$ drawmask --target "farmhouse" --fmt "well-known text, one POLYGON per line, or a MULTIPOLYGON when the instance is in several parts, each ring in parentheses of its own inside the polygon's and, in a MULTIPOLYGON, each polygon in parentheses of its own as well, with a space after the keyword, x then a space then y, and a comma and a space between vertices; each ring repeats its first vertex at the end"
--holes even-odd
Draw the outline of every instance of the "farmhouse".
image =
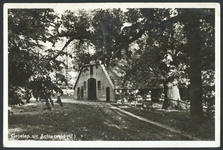
POLYGON ((80 100, 92 100, 109 101, 114 100, 115 95, 114 91, 115 87, 104 65, 100 64, 88 64, 81 68, 74 86, 74 98, 80 100))

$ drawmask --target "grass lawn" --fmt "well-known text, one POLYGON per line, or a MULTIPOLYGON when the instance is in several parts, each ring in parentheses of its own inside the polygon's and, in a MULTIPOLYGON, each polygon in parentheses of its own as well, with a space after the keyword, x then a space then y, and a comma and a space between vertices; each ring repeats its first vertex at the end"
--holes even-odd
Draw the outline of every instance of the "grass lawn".
POLYGON ((108 135, 109 139, 118 139, 118 137, 112 137, 108 134, 112 132, 116 133, 120 131, 115 131, 104 125, 102 119, 98 117, 98 113, 95 113, 95 108, 90 105, 79 104, 69 103, 64 103, 63 107, 56 103, 51 111, 43 109, 45 108, 44 104, 34 102, 23 106, 14 106, 13 109, 14 114, 9 116, 9 133, 8 135, 9 139, 24 140, 28 137, 22 138, 23 137, 16 138, 12 138, 16 135, 30 135, 30 140, 106 140, 108 135), (102 133, 98 132, 98 128, 105 128, 104 131, 109 131, 109 133, 102 133), (49 135, 61 135, 61 137, 51 138, 53 137, 49 135), (32 135, 37 135, 39 138, 33 139, 32 135), (67 136, 64 139, 63 135, 67 136))
MULTIPOLYGON (((138 124, 137 119, 131 118, 124 116, 121 118, 119 113, 115 110, 111 110, 107 104, 102 102, 90 102, 64 103, 62 108, 59 104, 55 104, 51 111, 47 110, 45 104, 40 102, 36 102, 32 99, 31 103, 20 106, 13 106, 12 109, 13 114, 9 116, 9 131, 8 136, 9 140, 72 140, 79 141, 79 140, 102 141, 109 141, 134 140, 146 140, 145 136, 150 136, 150 135, 138 132, 136 127, 138 124), (133 121, 132 125, 124 122, 129 120, 133 121), (138 136, 135 135, 137 132, 138 136)), ((151 140, 159 138, 169 138, 168 135, 162 136, 160 135, 159 137, 153 136, 151 140)), ((158 136, 160 132, 155 130, 151 132, 155 132, 158 136)), ((62 101, 65 99, 62 97, 62 101)), ((144 128, 140 129, 144 131, 144 128)))
MULTIPOLYGON (((56 102, 51 111, 47 110, 44 103, 33 100, 29 103, 21 106, 12 106, 12 110, 13 114, 9 115, 8 121, 9 125, 8 136, 9 140, 89 140, 93 141, 108 140, 147 140, 149 139, 154 140, 159 139, 168 140, 169 133, 165 133, 160 129, 145 127, 149 125, 144 122, 139 123, 137 119, 132 118, 122 114, 116 110, 111 110, 106 103, 100 102, 84 102, 64 103, 62 107, 56 102), (151 137, 151 135, 155 135, 160 137, 151 137), (146 134, 151 131, 150 135, 146 134), (139 126, 143 126, 140 130, 139 126)), ((153 111, 147 110, 142 110, 137 107, 128 106, 121 108, 139 116, 141 116, 153 121, 163 124, 172 128, 189 134, 202 140, 214 140, 214 118, 205 118, 198 124, 194 123, 190 120, 188 112, 178 112, 174 111, 166 112, 157 110, 153 111)), ((74 99, 71 97, 62 97, 62 101, 65 99, 74 99)), ((178 139, 178 135, 172 138, 174 139, 178 139)))
POLYGON ((141 107, 129 106, 125 107, 115 105, 118 107, 120 107, 125 110, 132 113, 137 115, 159 123, 163 124, 172 128, 189 134, 201 140, 215 140, 215 125, 214 121, 215 121, 213 117, 204 117, 196 122, 192 121, 190 118, 189 114, 189 110, 179 111, 175 110, 171 111, 166 111, 159 109, 149 109, 147 110, 139 108, 141 107))

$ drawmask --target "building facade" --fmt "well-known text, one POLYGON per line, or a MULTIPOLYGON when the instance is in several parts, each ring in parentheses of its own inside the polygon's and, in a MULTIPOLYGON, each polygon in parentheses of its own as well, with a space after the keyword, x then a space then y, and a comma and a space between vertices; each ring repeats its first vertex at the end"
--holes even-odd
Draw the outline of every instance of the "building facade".
POLYGON ((100 64, 90 64, 83 67, 82 68, 79 73, 76 81, 74 87, 74 99, 81 100, 105 101, 110 102, 115 101, 115 93, 114 89, 115 89, 114 85, 105 68, 104 65, 100 64))

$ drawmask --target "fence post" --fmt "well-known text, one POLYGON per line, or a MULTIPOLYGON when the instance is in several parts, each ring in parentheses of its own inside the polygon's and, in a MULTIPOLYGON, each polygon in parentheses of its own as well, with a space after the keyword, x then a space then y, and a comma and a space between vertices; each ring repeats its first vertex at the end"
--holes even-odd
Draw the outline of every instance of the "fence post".
POLYGON ((179 98, 177 99, 178 105, 178 112, 180 109, 180 102, 179 98))

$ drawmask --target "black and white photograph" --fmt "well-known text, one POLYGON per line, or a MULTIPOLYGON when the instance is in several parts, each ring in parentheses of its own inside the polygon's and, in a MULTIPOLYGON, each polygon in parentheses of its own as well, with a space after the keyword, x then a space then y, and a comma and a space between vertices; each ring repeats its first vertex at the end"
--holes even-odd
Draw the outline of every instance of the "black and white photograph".
POLYGON ((4 68, 3 143, 3 147, 131 147, 220 147, 220 3, 126 3, 122 3, 26 3, 12 3, 4 4, 4 68))

